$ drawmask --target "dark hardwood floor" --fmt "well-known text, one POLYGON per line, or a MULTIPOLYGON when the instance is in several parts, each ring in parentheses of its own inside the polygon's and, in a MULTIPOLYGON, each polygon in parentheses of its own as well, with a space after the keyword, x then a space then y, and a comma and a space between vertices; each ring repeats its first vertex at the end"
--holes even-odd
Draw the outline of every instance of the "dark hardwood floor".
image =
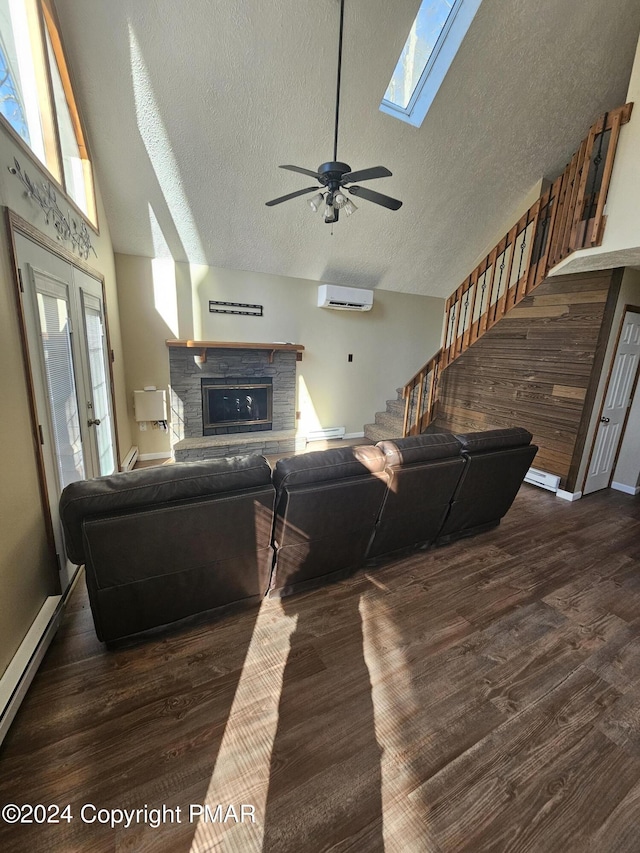
POLYGON ((63 623, 0 751, 0 803, 70 805, 71 822, 0 826, 0 850, 79 853, 223 851, 287 853, 322 851, 449 853, 499 851, 554 853, 638 853, 640 838, 640 499, 607 490, 571 504, 525 485, 501 527, 470 540, 389 561, 333 586, 157 635, 110 652, 95 639, 83 581, 74 594, 63 623), (88 821, 120 816, 113 809, 142 809, 129 828, 88 821), (255 807, 256 822, 235 822, 243 804, 255 807), (155 808, 168 808, 161 825, 154 828, 155 808), (209 822, 197 809, 210 805, 209 822))

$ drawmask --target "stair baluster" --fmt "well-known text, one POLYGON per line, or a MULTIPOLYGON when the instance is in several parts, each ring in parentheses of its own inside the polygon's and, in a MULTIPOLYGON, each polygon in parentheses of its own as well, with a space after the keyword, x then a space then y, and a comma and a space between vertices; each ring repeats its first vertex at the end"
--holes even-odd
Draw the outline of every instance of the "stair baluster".
POLYGON ((633 105, 629 103, 603 116, 595 123, 563 172, 487 255, 445 303, 446 320, 443 346, 401 389, 405 407, 403 425, 403 436, 420 434, 433 419, 437 403, 437 388, 439 373, 460 356, 503 316, 545 280, 550 269, 576 249, 601 245, 604 231, 604 211, 621 125, 629 121, 633 105))

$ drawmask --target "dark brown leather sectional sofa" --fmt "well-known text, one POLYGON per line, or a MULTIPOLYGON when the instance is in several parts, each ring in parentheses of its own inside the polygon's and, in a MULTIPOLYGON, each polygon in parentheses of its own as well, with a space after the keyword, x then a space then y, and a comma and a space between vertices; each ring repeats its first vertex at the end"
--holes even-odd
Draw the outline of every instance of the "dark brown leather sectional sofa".
POLYGON ((348 447, 309 453, 278 461, 273 471, 262 456, 237 457, 151 468, 70 484, 61 495, 60 508, 68 557, 73 563, 85 565, 89 597, 98 638, 110 642, 233 603, 258 601, 266 595, 278 596, 317 586, 350 573, 366 562, 407 548, 444 543, 494 527, 507 512, 537 451, 527 430, 516 428, 457 436, 436 433, 383 442, 375 446, 348 447))

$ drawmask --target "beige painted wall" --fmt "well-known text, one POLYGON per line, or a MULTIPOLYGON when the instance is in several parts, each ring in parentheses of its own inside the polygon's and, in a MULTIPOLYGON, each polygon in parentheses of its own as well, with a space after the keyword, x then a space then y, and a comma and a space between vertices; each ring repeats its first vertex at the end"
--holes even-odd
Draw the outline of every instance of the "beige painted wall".
MULTIPOLYGON (((168 387, 168 358, 165 342, 166 338, 254 342, 286 341, 305 345, 303 360, 298 366, 299 388, 298 408, 303 411, 302 428, 345 426, 347 433, 361 432, 365 423, 372 421, 376 411, 385 408, 385 400, 395 396, 395 388, 407 381, 439 347, 445 300, 376 290, 372 311, 359 313, 316 308, 318 283, 301 279, 161 261, 116 254, 116 261, 130 416, 132 412, 132 391, 148 385, 168 387), (263 304, 263 318, 209 314, 208 300, 263 304)), ((166 435, 148 431, 133 433, 141 454, 168 451, 169 445, 166 435)))
MULTIPOLYGON (((0 443, 3 453, 2 485, 0 489, 0 676, 5 669, 47 596, 55 591, 55 570, 47 547, 28 400, 8 242, 3 220, 0 235, 0 393, 3 404, 3 416, 0 420, 0 443)), ((99 257, 91 259, 91 265, 105 276, 110 328, 116 360, 114 366, 117 397, 117 423, 122 450, 126 453, 131 443, 124 393, 124 377, 112 248, 103 208, 99 205, 101 233, 91 237, 99 257)), ((34 180, 40 179, 37 168, 4 129, 0 127, 0 204, 8 207, 52 238, 56 237, 54 227, 46 225, 43 212, 38 205, 27 198, 22 183, 7 170, 16 156, 24 170, 34 180)), ((65 210, 64 200, 59 193, 60 206, 65 210)))
MULTIPOLYGON (((587 468, 597 426, 602 402, 613 357, 614 357, 617 338, 626 305, 640 305, 640 272, 634 269, 625 269, 607 346, 586 439, 584 451, 576 482, 577 491, 582 489, 587 472, 587 468)), ((634 430, 630 420, 622 446, 631 450, 633 446, 631 435, 634 430)), ((618 481, 619 472, 617 468, 613 480, 631 485, 627 481, 626 476, 632 476, 625 462, 625 474, 619 473, 626 478, 618 481)), ((640 459, 635 458, 635 471, 640 471, 640 459)), ((640 424, 635 420, 636 432, 640 434, 640 424)), ((636 437, 635 446, 638 447, 639 443, 636 437)), ((635 406, 637 416, 637 398, 635 406)), ((640 396, 636 391, 636 398, 640 396)))
POLYGON ((494 238, 489 245, 485 246, 481 252, 476 256, 473 267, 479 265, 492 250, 505 236, 510 230, 525 214, 542 195, 548 188, 550 182, 546 177, 541 177, 530 189, 526 194, 518 199, 518 200, 509 210, 501 212, 501 220, 495 231, 494 238))

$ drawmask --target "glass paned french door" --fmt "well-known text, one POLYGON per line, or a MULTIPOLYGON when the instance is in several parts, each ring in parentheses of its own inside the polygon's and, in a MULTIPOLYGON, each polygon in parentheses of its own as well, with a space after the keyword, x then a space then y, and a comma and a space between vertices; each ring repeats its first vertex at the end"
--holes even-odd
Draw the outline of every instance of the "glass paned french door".
POLYGON ((17 260, 23 285, 22 294, 29 359, 48 504, 61 574, 61 584, 64 591, 76 569, 66 561, 58 507, 61 492, 70 482, 113 473, 117 468, 117 461, 111 386, 102 289, 102 282, 20 234, 15 234, 17 260))
POLYGON ((51 431, 55 448, 56 465, 61 489, 70 483, 85 478, 85 470, 71 341, 70 307, 66 287, 36 274, 34 277, 37 289, 36 293, 44 369, 47 386, 51 431))
POLYGON ((84 325, 85 329, 90 392, 88 407, 90 416, 88 420, 95 433, 95 447, 97 468, 100 475, 107 475, 115 471, 115 458, 113 440, 113 421, 110 402, 110 386, 106 361, 105 335, 101 301, 94 296, 83 292, 84 325))

